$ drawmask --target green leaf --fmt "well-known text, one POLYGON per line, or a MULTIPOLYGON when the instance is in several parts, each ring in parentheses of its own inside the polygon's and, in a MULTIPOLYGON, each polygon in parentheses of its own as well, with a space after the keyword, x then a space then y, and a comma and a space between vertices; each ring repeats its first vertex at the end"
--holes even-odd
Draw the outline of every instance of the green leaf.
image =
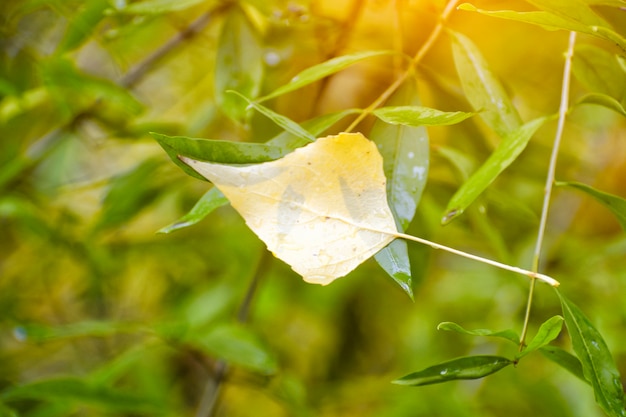
POLYGON ((438 364, 417 372, 409 374, 397 380, 393 381, 394 384, 413 386, 419 386, 433 384, 462 379, 476 379, 484 377, 494 373, 514 363, 514 362, 504 357, 488 355, 480 355, 476 356, 463 357, 438 364))
MULTIPOLYGON (((327 130, 342 119, 349 115, 361 113, 363 110, 355 109, 349 109, 338 112, 331 113, 317 117, 302 123, 302 129, 309 133, 314 137, 319 137, 327 130)), ((284 131, 267 142, 267 144, 281 148, 283 152, 287 153, 312 142, 310 137, 303 138, 300 131, 297 136, 289 131, 284 131)))
POLYGON ((617 56, 593 45, 579 45, 575 50, 572 62, 572 70, 577 79, 588 89, 592 92, 609 96, 619 101, 626 97, 626 73, 621 66, 617 56))
POLYGON ((474 115, 474 113, 464 112, 446 112, 435 109, 419 106, 393 106, 391 107, 383 107, 378 109, 373 112, 374 115, 383 121, 390 124, 397 124, 409 126, 442 126, 456 124, 474 115))
MULTIPOLYGON (((159 230, 158 233, 169 233, 196 224, 217 208, 229 202, 217 188, 213 188, 204 194, 189 212, 175 222, 159 230)), ((307 139, 303 139, 288 132, 283 132, 270 140, 264 145, 266 150, 272 155, 284 155, 311 142, 307 139)), ((360 112, 360 110, 350 109, 341 112, 328 114, 303 123, 304 127, 314 135, 319 135, 347 115, 360 112)), ((189 167, 177 158, 177 142, 164 135, 152 134, 171 157, 175 157, 175 163, 188 173, 189 167), (168 142, 173 145, 166 148, 168 142)), ((246 145, 258 145, 256 144, 247 144, 237 151, 254 158, 254 153, 250 156, 251 148, 246 145)), ((188 138, 181 138, 181 146, 198 146, 191 144, 184 145, 188 138)), ((196 171, 191 170, 193 176, 197 177, 196 171)), ((242 144, 235 142, 235 147, 242 144)), ((200 138, 195 141, 202 141, 200 138)))
POLYGON ((208 2, 205 0, 143 0, 145 1, 136 2, 115 10, 116 13, 131 14, 158 14, 184 10, 186 9, 202 3, 212 5, 218 3, 215 1, 208 2))
POLYGON ((104 16, 104 12, 109 6, 109 0, 93 0, 84 2, 82 10, 80 11, 69 20, 69 24, 65 34, 57 49, 59 53, 64 53, 75 49, 81 45, 90 37, 97 26, 104 16))
POLYGON ((225 20, 219 41, 215 66, 216 70, 215 77, 215 84, 216 98, 219 105, 228 117, 239 122, 246 118, 247 109, 243 102, 227 92, 234 89, 247 97, 253 98, 257 97, 260 91, 264 73, 263 54, 263 48, 258 35, 248 20, 244 12, 239 7, 232 7, 225 20))
POLYGON ((120 333, 133 333, 143 330, 142 326, 130 323, 106 321, 83 321, 61 326, 53 326, 31 325, 20 326, 16 329, 26 340, 37 343, 60 339, 87 337, 104 337, 114 335, 120 333))
POLYGON ((179 160, 178 156, 184 156, 199 160, 211 162, 237 164, 258 163, 274 160, 284 156, 283 150, 277 147, 265 144, 191 138, 180 136, 171 136, 155 133, 150 133, 166 152, 173 162, 189 175, 202 180, 206 182, 206 179, 198 174, 181 161, 179 160))
MULTIPOLYGON (((393 125, 377 120, 372 128, 369 136, 376 144, 383 158, 383 167, 387 183, 387 198, 395 219, 402 231, 406 230, 413 219, 427 181, 430 157, 429 152, 429 138, 426 128, 422 126, 417 127, 400 125, 393 125)), ((402 240, 396 240, 375 255, 375 259, 412 299, 411 269, 408 254, 407 243, 402 240)), ((401 87, 390 99, 388 104, 394 105, 402 103, 417 107, 421 104, 415 80, 412 79, 401 87)))
POLYGON ((558 347, 548 345, 540 348, 539 351, 546 357, 559 365, 589 385, 589 381, 585 378, 582 365, 580 361, 577 357, 558 347))
POLYGON ((541 348, 547 345, 555 339, 561 332, 564 318, 560 316, 554 316, 543 323, 535 336, 524 350, 516 355, 516 359, 520 359, 528 354, 541 348))
POLYGON ((610 27, 610 24, 599 16, 582 0, 526 0, 531 4, 542 10, 549 12, 567 19, 573 20, 588 26, 601 26, 610 27))
POLYGON ((103 201, 101 215, 92 232, 97 232, 116 227, 130 220, 141 211, 151 204, 158 197, 163 184, 156 180, 155 173, 162 162, 157 159, 148 159, 130 171, 113 178, 111 182, 110 188, 103 201))
POLYGON ((481 336, 502 338, 511 342, 519 346, 520 341, 520 337, 515 331, 510 329, 501 331, 494 331, 487 329, 482 329, 468 330, 455 323, 451 322, 441 322, 437 327, 438 330, 454 331, 460 333, 475 336, 481 336))
POLYGON ((604 27, 586 25, 577 21, 559 16, 550 12, 542 11, 522 12, 506 10, 500 11, 495 11, 480 9, 469 3, 459 5, 458 9, 468 11, 477 12, 488 16, 537 25, 547 30, 560 30, 573 31, 590 35, 606 40, 616 44, 625 51, 626 49, 626 39, 611 29, 604 27))
POLYGON ((588 185, 576 182, 557 182, 556 185, 561 186, 568 186, 582 191, 591 196, 610 210, 615 216, 619 222, 623 230, 626 232, 626 199, 607 193, 598 190, 588 185))
POLYGON ((388 274, 413 301, 414 298, 412 284, 412 280, 409 256, 408 255, 408 246, 405 240, 396 239, 380 251, 375 254, 375 258, 378 263, 388 274))
POLYGON ((490 128, 503 137, 518 129, 522 123, 520 117, 508 96, 505 90, 489 67, 486 61, 478 49, 469 38, 459 33, 451 32, 453 36, 452 50, 456 67, 465 95, 472 106, 480 115, 490 128))
POLYGON ((316 138, 312 134, 305 130, 295 122, 290 119, 271 110, 257 102, 251 100, 237 91, 229 91, 229 92, 238 96, 247 102, 252 107, 267 117, 279 126, 296 136, 311 142, 315 141, 316 138))
POLYGON ((398 54, 394 51, 365 51, 333 58, 320 64, 315 65, 304 70, 292 78, 292 80, 287 84, 278 88, 271 93, 259 99, 259 101, 265 101, 298 89, 322 79, 358 62, 365 59, 378 56, 385 55, 398 54))
POLYGON ((184 228, 194 225, 203 219, 214 210, 228 203, 228 199, 215 187, 213 187, 200 198, 189 212, 175 222, 159 230, 158 233, 162 233, 166 234, 184 228))
POLYGON ((194 333, 191 337, 190 342, 205 351, 218 358, 225 360, 229 363, 242 366, 249 369, 269 375, 276 373, 278 366, 274 356, 250 329, 241 325, 230 324, 217 326, 203 334, 194 333))
POLYGON ((548 119, 544 117, 533 120, 523 125, 519 128, 506 135, 498 146, 483 165, 467 180, 453 196, 448 204, 442 223, 447 223, 461 214, 497 177, 503 171, 512 164, 525 148, 530 139, 535 133, 548 119))
POLYGON ((626 108, 618 101, 612 97, 604 94, 593 94, 588 94, 581 98, 576 104, 591 104, 600 105, 606 108, 614 111, 626 117, 626 108))
POLYGON ((592 385, 595 395, 596 401, 609 416, 618 417, 626 417, 626 410, 624 406, 624 389, 622 385, 620 375, 606 343, 599 332, 578 307, 557 290, 561 303, 566 325, 572 341, 573 348, 581 362, 585 377, 592 385))
POLYGON ((0 399, 7 402, 29 399, 83 403, 96 406, 103 409, 120 412, 135 413, 161 414, 167 412, 159 402, 115 389, 90 383, 89 381, 77 378, 68 377, 43 380, 24 385, 11 387, 0 392, 0 399))

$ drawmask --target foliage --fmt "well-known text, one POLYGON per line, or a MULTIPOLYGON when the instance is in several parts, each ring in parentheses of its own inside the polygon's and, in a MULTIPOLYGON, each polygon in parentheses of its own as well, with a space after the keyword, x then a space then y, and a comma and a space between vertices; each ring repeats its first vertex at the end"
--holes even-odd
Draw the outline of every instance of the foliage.
MULTIPOLYGON (((22 1, 0 4, 0 232, 0 416, 64 415, 481 416, 493 415, 624 416, 623 381, 626 353, 620 338, 624 323, 626 154, 626 3, 620 0, 537 0, 522 2, 475 2, 409 1, 250 0, 22 1), (327 288, 308 284, 270 253, 217 190, 184 162, 186 157, 213 164, 255 167, 269 161, 287 169, 295 150, 339 132, 361 132, 375 144, 382 157, 388 207, 400 237, 413 236, 423 245, 398 239, 327 288), (531 290, 525 278, 457 256, 462 250, 531 276, 531 290), (562 284, 555 290, 536 281, 542 271, 562 284)), ((331 182, 333 164, 342 160, 328 151, 324 165, 331 182)))

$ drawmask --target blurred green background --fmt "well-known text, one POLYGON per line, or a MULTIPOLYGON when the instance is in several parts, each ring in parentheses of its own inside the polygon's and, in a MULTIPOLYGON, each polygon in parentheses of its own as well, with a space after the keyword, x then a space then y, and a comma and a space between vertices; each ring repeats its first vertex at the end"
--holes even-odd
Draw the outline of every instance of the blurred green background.
MULTIPOLYGON (((538 354, 485 379, 414 388, 392 385, 389 381, 444 360, 468 354, 515 354, 515 349, 495 340, 437 331, 437 323, 454 320, 467 328, 520 329, 528 291, 526 279, 411 243, 414 302, 371 260, 328 287, 309 285, 270 254, 230 207, 221 207, 199 224, 166 235, 155 232, 184 215, 211 186, 179 171, 148 133, 154 131, 172 135, 263 142, 281 131, 260 114, 231 114, 222 90, 231 86, 253 97, 273 90, 305 68, 336 56, 361 50, 398 49, 413 55, 433 28, 445 2, 397 0, 223 1, 19 0, 0 3, 0 416, 192 415, 213 395, 209 383, 222 363, 230 363, 213 416, 600 416, 591 388, 538 354), (244 325, 237 318, 251 282, 259 281, 244 325), (219 58, 226 49, 243 58, 237 63, 219 58)), ((463 181, 463 167, 471 172, 486 158, 498 140, 476 120, 455 126, 430 129, 431 151, 429 182, 408 233, 522 267, 530 266, 555 122, 540 130, 523 155, 462 218, 443 228, 440 221, 448 200, 463 181)), ((563 292, 582 307, 606 338, 622 374, 626 374, 623 330, 626 324, 626 237, 608 210, 576 191, 556 189, 548 226, 542 270, 561 281, 563 292)), ((457 10, 448 24, 476 42, 525 120, 557 112, 567 34, 457 10)), ((623 116, 599 106, 583 105, 572 108, 557 171, 558 180, 581 181, 616 195, 626 196, 626 124, 623 116)), ((404 62, 389 57, 367 60, 325 80, 267 103, 276 111, 299 121, 350 107, 365 107, 393 81, 404 62)), ((455 73, 448 39, 444 34, 417 69, 423 104, 444 110, 469 110, 455 73)), ((581 35, 571 101, 599 88, 604 69, 596 79, 585 73, 586 63, 620 51, 614 46, 581 35)), ((540 323, 561 311, 553 290, 539 284, 532 316, 531 335, 540 323)), ((626 12, 602 7, 597 11, 624 31, 626 12)), ((626 81, 605 86, 612 95, 626 95, 626 81)), ((497 8, 518 8, 520 2, 500 1, 497 8)), ((557 343, 569 350, 565 332, 557 343)), ((359 128, 367 135, 371 120, 359 128)))

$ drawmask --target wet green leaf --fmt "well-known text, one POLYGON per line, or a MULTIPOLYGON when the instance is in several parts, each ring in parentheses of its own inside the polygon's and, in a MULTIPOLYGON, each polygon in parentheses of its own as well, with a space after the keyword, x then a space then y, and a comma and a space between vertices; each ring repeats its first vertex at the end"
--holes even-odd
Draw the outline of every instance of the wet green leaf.
POLYGON ((610 210, 615 216, 619 222, 623 230, 626 232, 626 199, 607 193, 603 192, 585 184, 574 182, 557 182, 556 185, 561 186, 568 186, 582 191, 591 196, 610 210))
POLYGON ((193 344, 212 355, 218 358, 223 359, 232 364, 239 365, 268 375, 276 372, 278 368, 276 360, 274 356, 261 341, 256 334, 248 328, 238 324, 231 324, 217 326, 204 333, 200 334, 194 333, 189 341, 193 344))
POLYGON ((612 97, 604 94, 589 94, 582 97, 576 104, 591 104, 600 105, 604 107, 614 111, 626 117, 626 108, 618 101, 612 97))
POLYGON ((383 107, 378 109, 373 112, 374 115, 383 121, 390 124, 397 124, 409 126, 442 126, 456 124, 474 115, 474 113, 466 112, 446 112, 435 109, 419 106, 392 106, 390 107, 383 107))
POLYGON ((452 45, 454 60, 461 83, 466 96, 472 106, 493 130, 503 137, 517 130, 522 123, 520 117, 500 82, 490 69, 486 61, 478 49, 470 39, 459 33, 453 32, 453 41, 452 45))
POLYGON ((584 375, 582 365, 578 358, 570 353, 558 347, 548 345, 540 348, 539 351, 546 357, 559 365, 586 383, 589 384, 584 375))
MULTIPOLYGON (((398 224, 402 231, 406 230, 413 219, 427 181, 430 157, 428 132, 424 126, 410 126, 390 124, 378 119, 372 128, 369 136, 376 144, 383 158, 383 167, 387 183, 387 196, 390 207, 398 224)), ((375 255, 375 259, 381 266, 412 299, 411 270, 407 245, 404 240, 396 240, 375 255)), ((419 107, 421 103, 415 80, 410 80, 387 101, 389 105, 404 104, 419 107)))
POLYGON ((203 219, 214 210, 228 203, 228 199, 215 187, 213 187, 200 198, 189 212, 175 222, 159 230, 158 233, 170 233, 174 231, 194 225, 203 219))
POLYGON ((246 101, 249 105, 267 117, 279 126, 296 136, 311 142, 316 140, 314 135, 305 130, 298 124, 286 117, 273 111, 257 102, 251 100, 237 91, 228 91, 246 101))
POLYGON ((480 355, 476 356, 463 357, 438 364, 425 369, 405 376, 392 382, 396 384, 400 385, 419 386, 433 384, 462 379, 476 379, 485 377, 498 371, 514 363, 514 362, 504 357, 488 355, 480 355))
POLYGON ((520 337, 515 331, 510 329, 501 331, 495 331, 487 329, 482 329, 468 330, 457 324, 452 322, 441 322, 437 327, 438 330, 454 331, 460 333, 475 336, 481 336, 502 338, 511 342, 519 346, 520 341, 520 337))
POLYGON ((245 96, 253 99, 257 97, 260 91, 264 74, 263 49, 259 36, 241 9, 233 6, 225 19, 219 41, 215 66, 216 70, 215 77, 215 84, 216 98, 218 103, 227 116, 236 121, 241 122, 246 118, 247 110, 246 105, 239 99, 227 91, 234 90, 245 96))
POLYGON ((530 353, 539 349, 547 345, 555 339, 560 334, 564 319, 560 316, 555 316, 542 323, 537 333, 525 349, 515 357, 519 359, 530 353))
POLYGON ((530 139, 535 133, 545 122, 548 118, 538 118, 523 125, 505 136, 495 150, 486 161, 457 191, 451 199, 446 209, 446 213, 442 221, 445 224, 460 215, 497 177, 505 169, 512 164, 525 148, 530 139))
POLYGON ((624 406, 624 389, 622 385, 620 375, 613 358, 602 336, 580 309, 557 290, 561 303, 566 325, 572 341, 573 348, 582 364, 585 379, 591 383, 595 394, 596 401, 609 416, 618 417, 626 417, 626 410, 624 406))
POLYGON ((284 152, 280 148, 265 144, 191 138, 180 136, 169 136, 156 133, 150 133, 166 152, 173 162, 188 174, 196 178, 206 181, 206 179, 198 174, 181 161, 179 160, 178 156, 184 156, 203 161, 212 162, 236 164, 256 163, 274 160, 284 156, 284 152))
POLYGON ((259 101, 265 101, 298 89, 315 82, 340 71, 362 60, 373 57, 394 54, 398 52, 390 51, 364 51, 352 54, 336 57, 322 63, 310 67, 304 70, 292 78, 290 82, 278 88, 271 93, 259 99, 259 101))
POLYGON ((104 409, 118 412, 160 414, 168 412, 161 403, 151 399, 131 394, 112 388, 93 384, 83 379, 67 377, 67 378, 44 379, 29 384, 7 388, 0 393, 0 400, 7 402, 30 399, 71 402, 87 404, 104 409))

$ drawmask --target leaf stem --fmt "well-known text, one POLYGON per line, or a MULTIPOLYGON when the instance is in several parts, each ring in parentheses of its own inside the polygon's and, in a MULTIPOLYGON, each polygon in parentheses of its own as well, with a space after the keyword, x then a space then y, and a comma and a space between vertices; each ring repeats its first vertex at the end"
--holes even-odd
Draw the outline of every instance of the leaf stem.
POLYGON ((408 68, 376 99, 362 112, 355 119, 345 131, 347 133, 352 132, 361 121, 362 121, 376 109, 386 102, 389 98, 406 80, 433 45, 440 35, 446 21, 456 6, 459 0, 450 0, 446 6, 436 26, 433 30, 428 38, 421 47, 410 62, 408 68))
MULTIPOLYGON (((545 233, 552 191, 555 180, 555 175, 558 155, 568 109, 569 107, 569 92, 571 76, 571 68, 576 40, 576 32, 570 32, 568 48, 565 55, 565 60, 561 93, 561 98, 559 110, 559 118, 545 183, 543 204, 538 232, 533 257, 531 270, 536 273, 539 269, 539 264, 545 233)), ((525 315, 520 341, 520 350, 524 349, 525 340, 528 330, 535 286, 535 279, 531 278, 530 285, 525 315)))
MULTIPOLYGON (((505 264, 455 249, 444 245, 438 244, 422 238, 402 233, 390 233, 392 235, 396 237, 424 244, 433 248, 441 250, 483 263, 487 264, 509 271, 524 275, 530 278, 533 283, 536 278, 554 287, 557 287, 561 284, 556 280, 546 275, 505 264)), ((384 233, 389 233, 389 232, 380 231, 384 233)))

